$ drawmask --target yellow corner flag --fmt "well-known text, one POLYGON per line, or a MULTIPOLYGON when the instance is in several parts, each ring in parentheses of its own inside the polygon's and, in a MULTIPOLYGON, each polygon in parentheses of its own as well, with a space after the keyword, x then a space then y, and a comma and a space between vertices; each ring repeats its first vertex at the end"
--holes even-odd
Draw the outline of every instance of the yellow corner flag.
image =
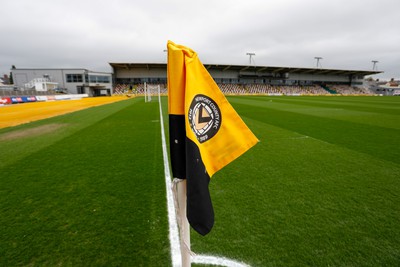
POLYGON ((209 233, 214 223, 214 214, 208 187, 211 176, 244 153, 258 142, 258 140, 229 103, 209 73, 200 61, 196 52, 184 46, 168 41, 168 90, 169 112, 170 145, 171 163, 173 177, 187 180, 187 217, 190 224, 196 231, 203 235, 209 233))

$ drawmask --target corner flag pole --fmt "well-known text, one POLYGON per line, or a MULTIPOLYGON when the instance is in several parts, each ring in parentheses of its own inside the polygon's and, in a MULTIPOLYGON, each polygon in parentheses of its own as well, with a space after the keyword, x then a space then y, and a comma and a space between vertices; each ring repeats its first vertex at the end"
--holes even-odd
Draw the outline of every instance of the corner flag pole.
POLYGON ((178 217, 177 215, 180 232, 180 243, 182 263, 182 267, 191 267, 191 260, 190 237, 190 228, 188 220, 186 214, 186 208, 187 204, 186 199, 187 198, 186 191, 186 179, 182 180, 179 179, 179 181, 176 185, 177 189, 177 199, 178 205, 177 209, 178 217))
POLYGON ((172 188, 174 199, 176 216, 179 229, 179 233, 182 267, 191 267, 191 256, 195 254, 190 250, 190 226, 186 215, 187 205, 187 188, 186 179, 174 178, 172 182, 172 188))

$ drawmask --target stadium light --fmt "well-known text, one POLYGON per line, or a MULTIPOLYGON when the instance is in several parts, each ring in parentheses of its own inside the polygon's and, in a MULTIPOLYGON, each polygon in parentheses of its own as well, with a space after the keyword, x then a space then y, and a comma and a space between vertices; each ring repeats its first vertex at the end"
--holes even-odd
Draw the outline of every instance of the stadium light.
MULTIPOLYGON (((245 54, 249 56, 249 65, 251 65, 252 61, 252 56, 255 56, 255 53, 251 53, 249 52, 245 54)), ((253 58, 253 61, 255 64, 254 60, 253 58)))
POLYGON ((370 61, 373 63, 373 68, 371 69, 375 70, 373 71, 378 70, 377 65, 378 62, 379 64, 379 61, 375 60, 370 61))
MULTIPOLYGON (((168 55, 168 54, 166 54, 166 57, 164 57, 165 62, 167 63, 168 55)), ((165 49, 162 51, 165 53, 167 53, 167 52, 167 50, 165 49)))
POLYGON ((321 59, 324 59, 321 57, 315 57, 313 58, 317 60, 316 64, 316 68, 322 68, 322 66, 320 62, 321 59))

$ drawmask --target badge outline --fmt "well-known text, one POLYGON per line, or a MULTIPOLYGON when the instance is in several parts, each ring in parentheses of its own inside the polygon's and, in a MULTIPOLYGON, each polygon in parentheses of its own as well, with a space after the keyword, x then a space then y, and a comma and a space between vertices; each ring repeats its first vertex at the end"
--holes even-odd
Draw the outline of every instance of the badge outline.
MULTIPOLYGON (((197 140, 201 143, 203 143, 211 139, 216 135, 219 130, 221 126, 222 120, 221 112, 219 107, 215 101, 211 98, 205 95, 201 94, 196 94, 193 98, 189 108, 188 115, 188 119, 191 130, 195 135, 197 140), (209 114, 211 119, 209 121, 205 126, 200 129, 196 129, 199 122, 196 123, 196 115, 199 111, 201 116, 204 109, 209 114)), ((205 117, 200 117, 199 120, 205 117)), ((203 124, 207 121, 202 121, 203 124)))

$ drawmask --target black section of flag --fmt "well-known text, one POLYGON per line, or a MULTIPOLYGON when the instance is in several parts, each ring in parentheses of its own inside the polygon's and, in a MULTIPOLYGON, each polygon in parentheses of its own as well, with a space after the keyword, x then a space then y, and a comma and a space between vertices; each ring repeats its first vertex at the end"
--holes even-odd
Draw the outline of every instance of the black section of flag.
POLYGON ((174 178, 186 179, 186 157, 185 144, 186 140, 185 123, 185 115, 173 115, 169 114, 169 130, 171 162, 172 173, 174 178))
POLYGON ((205 166, 201 158, 200 152, 197 146, 193 141, 186 137, 185 126, 185 115, 175 115, 169 114, 170 147, 171 165, 173 177, 183 179, 187 179, 187 217, 192 228, 202 235, 205 235, 211 231, 214 223, 214 212, 208 187, 210 180, 210 178, 205 169, 205 166))
POLYGON ((196 231, 202 235, 205 235, 210 232, 214 224, 214 213, 210 195, 208 186, 210 181, 210 177, 206 171, 205 166, 201 158, 200 152, 196 144, 188 138, 186 138, 186 154, 187 200, 187 217, 190 224, 196 231))

